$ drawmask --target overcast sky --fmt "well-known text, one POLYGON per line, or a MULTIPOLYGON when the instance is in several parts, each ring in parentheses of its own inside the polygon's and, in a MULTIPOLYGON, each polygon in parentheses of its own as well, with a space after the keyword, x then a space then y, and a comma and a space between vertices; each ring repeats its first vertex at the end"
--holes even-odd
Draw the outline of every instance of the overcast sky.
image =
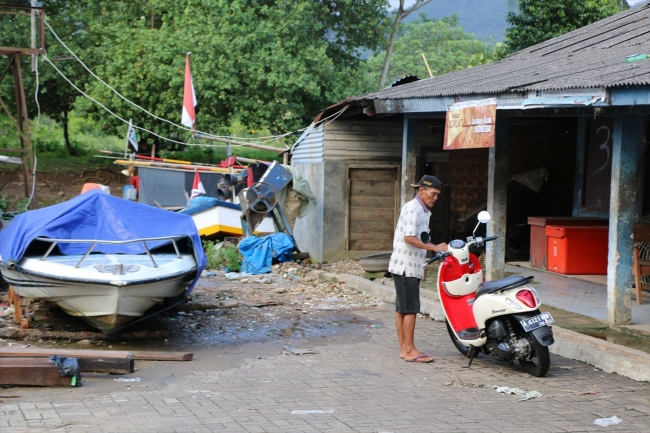
MULTIPOLYGON (((646 0, 625 0, 629 3, 627 4, 633 5, 644 2, 646 0)), ((389 0, 390 3, 392 8, 397 8, 399 4, 399 0, 389 0)), ((411 5, 416 1, 414 0, 405 0, 405 7, 409 7, 411 5)), ((496 0, 497 1, 506 1, 504 0, 496 0)), ((491 0, 491 1, 495 1, 495 0, 491 0)))

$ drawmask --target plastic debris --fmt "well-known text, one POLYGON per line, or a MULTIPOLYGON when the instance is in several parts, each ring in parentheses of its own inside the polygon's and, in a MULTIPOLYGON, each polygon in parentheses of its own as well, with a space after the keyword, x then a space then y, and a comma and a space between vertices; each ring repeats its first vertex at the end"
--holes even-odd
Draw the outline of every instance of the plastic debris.
POLYGON ((605 427, 613 425, 616 425, 624 421, 616 416, 613 416, 609 418, 600 418, 593 421, 593 425, 594 424, 605 427))
POLYGON ((204 270, 205 271, 202 271, 201 277, 214 277, 218 274, 217 273, 212 271, 208 271, 204 270))
POLYGON ((500 393, 517 395, 523 397, 517 401, 525 401, 533 398, 537 398, 543 395, 537 391, 531 390, 533 391, 525 391, 519 388, 514 388, 494 386, 496 388, 496 392, 500 393))
POLYGON ((318 353, 312 350, 308 349, 303 349, 293 348, 289 346, 284 346, 283 349, 287 351, 296 355, 311 354, 313 354, 318 353))
POLYGON ((140 382, 141 380, 142 379, 138 377, 134 377, 132 378, 118 378, 114 379, 115 381, 120 382, 140 382))
POLYGON ((238 279, 242 276, 241 275, 240 273, 233 272, 229 272, 225 274, 225 277, 228 279, 238 279))

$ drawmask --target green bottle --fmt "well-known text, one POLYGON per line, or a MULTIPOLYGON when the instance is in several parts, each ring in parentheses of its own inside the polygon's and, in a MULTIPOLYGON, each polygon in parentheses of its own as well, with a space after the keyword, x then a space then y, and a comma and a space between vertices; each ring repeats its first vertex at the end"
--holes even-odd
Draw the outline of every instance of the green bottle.
POLYGON ((650 55, 646 54, 635 54, 637 55, 632 55, 627 57, 626 60, 627 63, 630 63, 642 60, 648 59, 650 56, 650 55))

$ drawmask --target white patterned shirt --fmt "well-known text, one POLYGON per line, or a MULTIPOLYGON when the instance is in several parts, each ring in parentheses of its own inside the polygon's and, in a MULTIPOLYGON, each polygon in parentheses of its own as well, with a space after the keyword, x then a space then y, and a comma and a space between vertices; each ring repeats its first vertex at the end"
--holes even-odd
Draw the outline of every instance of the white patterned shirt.
POLYGON ((399 275, 403 274, 407 277, 415 277, 419 279, 424 279, 424 265, 426 261, 427 250, 421 249, 408 244, 404 241, 404 237, 409 236, 414 236, 419 238, 422 232, 429 232, 429 219, 431 215, 430 211, 424 209, 417 196, 412 200, 407 202, 401 210, 397 226, 395 231, 392 254, 390 258, 389 268, 389 272, 399 275))

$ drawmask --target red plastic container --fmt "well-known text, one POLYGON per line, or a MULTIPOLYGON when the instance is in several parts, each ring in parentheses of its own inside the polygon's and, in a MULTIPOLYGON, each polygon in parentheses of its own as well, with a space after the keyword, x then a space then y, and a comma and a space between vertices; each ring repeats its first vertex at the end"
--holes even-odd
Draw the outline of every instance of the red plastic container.
POLYGON ((607 271, 608 239, 608 226, 546 226, 546 234, 548 241, 548 270, 554 272, 567 275, 605 275, 607 271))
POLYGON ((534 217, 528 217, 528 223, 530 226, 530 263, 531 267, 539 269, 548 270, 547 262, 548 240, 546 233, 546 225, 567 226, 591 226, 595 225, 604 226, 608 226, 608 220, 602 218, 580 217, 556 217, 536 216, 534 217))

